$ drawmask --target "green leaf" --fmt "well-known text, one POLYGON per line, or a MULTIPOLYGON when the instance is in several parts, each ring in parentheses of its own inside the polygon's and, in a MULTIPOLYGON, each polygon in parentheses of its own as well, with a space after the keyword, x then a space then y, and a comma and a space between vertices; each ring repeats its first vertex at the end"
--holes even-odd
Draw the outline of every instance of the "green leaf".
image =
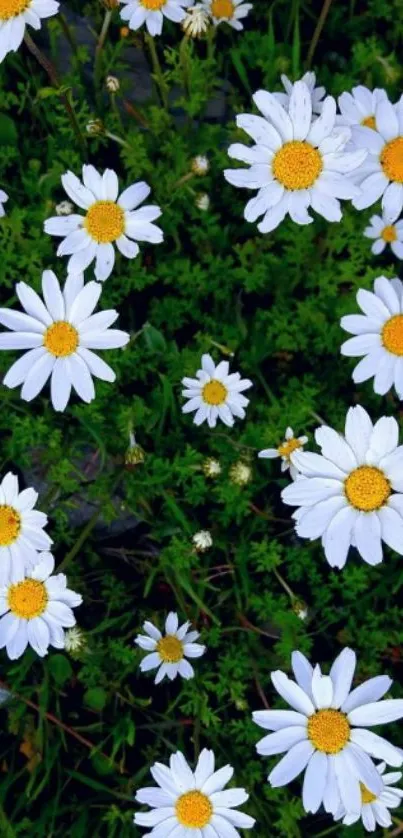
POLYGON ((162 333, 153 326, 147 322, 143 329, 144 338, 146 343, 149 350, 156 353, 160 353, 165 352, 167 347, 165 339, 162 333))
POLYGON ((95 687, 87 690, 84 695, 84 701, 87 706, 94 710, 98 712, 102 711, 106 704, 107 700, 107 693, 105 689, 101 687, 95 687))
POLYGON ((9 146, 15 145, 18 141, 18 137, 16 125, 14 121, 7 115, 0 113, 0 145, 9 146))
POLYGON ((50 657, 48 665, 50 673, 58 685, 62 685, 68 681, 73 675, 73 670, 69 661, 68 658, 61 654, 56 654, 50 657))

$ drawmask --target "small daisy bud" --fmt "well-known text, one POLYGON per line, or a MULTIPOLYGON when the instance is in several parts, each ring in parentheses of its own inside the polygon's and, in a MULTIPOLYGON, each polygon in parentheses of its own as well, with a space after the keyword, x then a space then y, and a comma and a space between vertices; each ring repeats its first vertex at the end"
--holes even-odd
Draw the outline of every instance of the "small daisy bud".
POLYGON ((74 211, 74 207, 72 203, 68 201, 62 201, 62 202, 56 205, 55 210, 57 215, 60 216, 69 215, 73 213, 74 211))
POLYGON ((134 433, 130 432, 129 436, 130 442, 129 447, 126 453, 125 458, 125 465, 129 470, 134 467, 144 462, 145 457, 145 453, 141 446, 137 444, 134 433))
POLYGON ((192 172, 196 175, 201 176, 205 175, 209 170, 210 166, 207 157, 203 155, 198 155, 193 158, 191 165, 192 172))
POLYGON ((193 537, 193 542, 197 551, 203 552, 209 549, 213 544, 213 540, 209 531, 204 530, 196 533, 193 537))
POLYGON ((210 19, 206 10, 199 4, 188 9, 182 24, 182 27, 186 35, 193 38, 201 37, 208 29, 210 24, 210 19))
POLYGON ((122 38, 126 38, 129 36, 130 32, 130 31, 129 27, 125 26, 124 26, 120 28, 120 35, 122 38))
POLYGON ((214 478, 219 476, 222 470, 219 461, 213 458, 207 458, 204 462, 202 467, 205 475, 210 478, 214 478))
POLYGON ((94 119, 96 120, 91 120, 87 123, 86 128, 86 132, 91 135, 97 135, 102 134, 104 129, 102 121, 99 119, 94 119))
POLYGON ((77 626, 74 626, 66 631, 65 636, 65 647, 66 651, 72 654, 82 651, 86 646, 87 644, 85 636, 81 629, 77 626))
POLYGON ((208 210, 210 206, 210 199, 208 194, 206 193, 200 193, 196 198, 196 199, 195 203, 197 208, 203 211, 208 211, 208 210))
POLYGON ((305 621, 307 619, 309 612, 308 607, 303 600, 295 600, 292 607, 293 610, 296 615, 301 621, 305 621))
POLYGON ((231 482, 237 485, 242 486, 246 485, 251 480, 252 474, 252 468, 245 462, 240 460, 231 467, 229 474, 231 482))
POLYGON ((116 93, 120 88, 120 83, 118 78, 114 76, 110 75, 106 77, 106 86, 107 90, 111 93, 116 93))
POLYGON ((113 10, 119 7, 119 0, 103 0, 103 5, 109 10, 113 10))

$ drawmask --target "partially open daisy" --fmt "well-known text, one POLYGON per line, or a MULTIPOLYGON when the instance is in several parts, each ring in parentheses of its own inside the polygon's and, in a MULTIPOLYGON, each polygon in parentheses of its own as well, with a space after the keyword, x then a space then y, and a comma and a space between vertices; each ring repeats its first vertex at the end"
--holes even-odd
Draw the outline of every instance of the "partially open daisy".
POLYGON ((308 436, 295 437, 292 427, 287 427, 285 434, 285 438, 281 444, 276 448, 264 449, 257 454, 259 458, 282 458, 281 469, 282 472, 289 470, 293 480, 296 480, 298 475, 298 471, 292 462, 291 455, 298 450, 303 450, 304 445, 308 442, 308 436))
POLYGON ((384 395, 394 386, 398 396, 403 401, 403 282, 397 278, 390 280, 382 276, 375 280, 373 293, 362 288, 357 292, 357 302, 363 314, 346 316, 341 319, 341 327, 355 336, 341 344, 341 354, 351 357, 364 356, 354 369, 352 376, 355 383, 360 383, 374 377, 374 391, 380 395, 384 395))
POLYGON ((151 811, 144 813, 135 813, 134 823, 151 830, 146 834, 153 838, 198 838, 240 838, 238 829, 251 829, 255 822, 253 818, 235 809, 246 802, 249 796, 243 788, 224 789, 233 776, 233 768, 227 765, 215 772, 215 757, 213 752, 203 748, 193 773, 182 753, 178 751, 170 757, 170 768, 160 763, 155 763, 150 770, 153 778, 159 786, 141 789, 136 793, 136 800, 151 807, 151 811))
POLYGON ((398 768, 403 762, 403 751, 366 728, 394 721, 403 716, 403 700, 395 699, 378 701, 388 690, 392 682, 388 676, 378 676, 361 684, 350 692, 356 664, 356 656, 353 650, 345 648, 335 660, 328 675, 323 675, 319 665, 313 667, 300 651, 292 654, 292 667, 296 681, 291 680, 284 672, 278 671, 271 674, 272 683, 279 694, 290 706, 291 710, 264 710, 253 713, 254 723, 271 732, 257 743, 257 752, 265 756, 286 753, 267 778, 273 787, 285 786, 305 770, 302 798, 305 811, 315 813, 323 802, 327 811, 335 813, 341 801, 347 813, 359 816, 361 809, 360 782, 375 795, 381 794, 383 783, 370 756, 381 759, 398 768))
POLYGON ((307 225, 314 220, 308 213, 309 206, 329 221, 340 221, 342 215, 339 199, 349 199, 360 193, 348 175, 364 162, 366 151, 360 150, 347 153, 344 149, 350 137, 349 129, 342 128, 335 131, 336 102, 331 96, 325 98, 320 116, 312 118, 312 96, 305 82, 299 80, 293 85, 288 109, 282 106, 273 94, 262 90, 254 94, 253 100, 264 117, 246 114, 237 117, 237 125, 245 130, 255 142, 255 146, 249 147, 239 143, 231 145, 228 151, 229 156, 250 165, 249 169, 242 168, 225 170, 224 175, 232 185, 258 191, 258 195, 247 203, 243 214, 247 221, 254 222, 262 215, 264 219, 257 225, 260 232, 267 233, 276 228, 288 213, 294 222, 307 225))
MULTIPOLYGON (((300 80, 306 84, 311 95, 312 101, 312 111, 315 115, 320 113, 323 105, 323 99, 326 94, 326 89, 322 86, 316 87, 316 75, 313 71, 309 71, 304 74, 300 80)), ((280 78, 286 93, 274 91, 273 95, 280 103, 284 107, 288 109, 293 86, 293 82, 283 73, 280 78)))
POLYGON ((179 674, 185 679, 194 678, 194 670, 186 658, 199 658, 205 653, 205 646, 195 642, 199 637, 199 633, 195 631, 188 631, 191 623, 187 622, 179 626, 178 614, 171 612, 167 617, 165 624, 165 635, 163 635, 158 628, 148 621, 142 625, 147 635, 138 635, 135 639, 135 643, 141 648, 150 653, 141 661, 140 668, 143 673, 154 669, 158 670, 155 679, 155 684, 159 684, 166 675, 171 681, 179 674))
POLYGON ((383 211, 382 215, 373 215, 370 220, 369 226, 364 230, 364 236, 373 240, 371 250, 374 255, 378 255, 382 253, 389 244, 392 251, 397 258, 403 259, 403 219, 397 221, 399 213, 394 212, 391 214, 383 211))
POLYGON ((212 19, 214 25, 217 26, 223 23, 227 23, 235 30, 240 31, 244 28, 241 21, 246 18, 250 11, 253 7, 252 3, 245 3, 244 0, 202 0, 202 4, 212 19))
POLYGON ((102 175, 91 165, 83 165, 83 183, 70 170, 62 176, 62 183, 67 194, 72 201, 85 211, 85 215, 74 214, 63 217, 55 216, 45 221, 44 230, 51 235, 65 238, 56 251, 58 256, 69 255, 68 272, 75 274, 83 272, 95 258, 95 277, 100 281, 106 280, 113 270, 115 258, 114 244, 123 256, 131 260, 139 254, 138 242, 162 243, 163 237, 161 229, 153 223, 161 214, 160 208, 154 204, 138 208, 151 192, 150 187, 144 182, 139 182, 125 189, 119 197, 119 187, 117 175, 113 170, 106 169, 102 175))
POLYGON ((207 420, 209 427, 214 428, 218 418, 230 428, 234 423, 234 417, 245 418, 245 407, 249 404, 249 400, 241 393, 252 386, 252 382, 247 379, 242 379, 239 373, 229 374, 229 365, 228 361, 221 361, 216 367, 210 354, 203 354, 202 359, 202 367, 197 371, 195 379, 186 377, 181 381, 185 388, 181 394, 189 400, 182 408, 182 413, 196 412, 193 423, 200 425, 207 420))
POLYGON ((305 479, 299 479, 282 491, 283 502, 300 508, 292 515, 296 522, 296 532, 300 537, 314 540, 321 537, 327 560, 332 567, 342 568, 346 562, 350 546, 356 547, 362 558, 370 565, 376 565, 383 560, 382 541, 397 552, 403 555, 403 447, 398 444, 399 426, 394 417, 382 417, 374 426, 367 412, 360 405, 348 410, 345 427, 345 437, 329 427, 323 426, 316 430, 315 438, 322 451, 322 455, 311 452, 296 452, 292 455, 293 463, 305 479))
POLYGON ((355 128, 362 126, 376 130, 377 126, 376 119, 376 109, 379 102, 387 99, 386 91, 382 89, 377 89, 371 90, 362 85, 353 88, 351 93, 345 92, 339 96, 338 102, 340 113, 336 118, 336 125, 348 126, 351 130, 353 143, 355 138, 355 128))
POLYGON ((370 206, 382 197, 382 207, 399 215, 403 208, 403 101, 399 101, 396 105, 392 105, 388 99, 384 98, 376 105, 375 116, 376 128, 362 126, 354 130, 354 145, 367 151, 368 155, 361 167, 356 173, 356 182, 360 185, 361 193, 353 199, 353 206, 360 210, 370 206))
POLYGON ((24 35, 26 26, 29 25, 37 30, 41 28, 41 20, 53 16, 58 13, 59 3, 54 0, 0 0, 0 63, 4 60, 5 56, 10 52, 17 51, 21 45, 24 35))
POLYGON ((361 799, 361 809, 360 813, 348 814, 342 804, 335 814, 335 820, 343 819, 343 825, 350 825, 361 819, 366 830, 370 832, 374 832, 378 823, 382 827, 387 828, 392 826, 392 819, 389 810, 396 808, 401 804, 403 796, 403 790, 393 785, 401 780, 402 772, 395 772, 385 773, 386 763, 383 762, 377 766, 377 770, 381 777, 382 781, 382 789, 379 794, 375 794, 368 789, 363 783, 360 783, 361 799))
POLYGON ((8 201, 8 196, 6 192, 1 189, 0 190, 0 218, 5 216, 5 210, 3 205, 8 201))
POLYGON ((66 408, 73 387, 80 399, 88 403, 96 397, 92 376, 111 382, 115 380, 115 372, 91 350, 96 349, 109 349, 125 346, 131 337, 125 332, 108 328, 118 317, 116 310, 107 310, 92 314, 100 297, 102 286, 93 281, 84 285, 82 276, 68 275, 63 292, 54 273, 48 270, 43 272, 42 279, 43 302, 33 289, 23 282, 17 283, 15 290, 26 313, 8 309, 0 309, 0 323, 13 331, 0 334, 0 350, 30 350, 11 366, 3 381, 5 386, 12 388, 23 384, 20 397, 29 402, 40 392, 50 377, 51 400, 55 410, 62 411, 66 408))
POLYGON ((138 30, 144 23, 148 31, 151 36, 161 35, 163 26, 164 17, 176 23, 182 23, 186 15, 185 9, 192 5, 193 0, 120 0, 123 6, 121 10, 121 16, 122 20, 127 21, 131 30, 138 30))
POLYGON ((4 585, 10 580, 15 581, 26 569, 31 567, 37 560, 39 550, 48 550, 52 544, 52 540, 44 530, 48 520, 47 515, 34 508, 38 498, 38 493, 32 488, 27 488, 20 492, 18 477, 10 472, 5 475, 0 485, 0 586, 4 585))
POLYGON ((38 557, 38 562, 31 571, 19 574, 14 581, 0 588, 0 648, 6 647, 8 657, 13 660, 20 658, 29 644, 40 657, 46 656, 50 645, 58 649, 65 648, 65 635, 64 628, 74 626, 76 621, 72 609, 82 604, 82 597, 68 588, 65 574, 52 575, 54 568, 54 559, 50 553, 40 553, 38 557))

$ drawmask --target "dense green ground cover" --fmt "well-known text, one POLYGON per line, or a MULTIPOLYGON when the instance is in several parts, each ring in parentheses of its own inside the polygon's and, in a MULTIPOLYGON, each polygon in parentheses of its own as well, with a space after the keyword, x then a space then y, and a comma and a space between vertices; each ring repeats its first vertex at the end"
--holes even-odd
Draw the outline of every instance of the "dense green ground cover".
MULTIPOLYGON (((83 161, 117 169, 122 187, 145 178, 163 212, 164 245, 146 247, 133 263, 120 257, 102 295, 102 307, 120 309, 119 326, 133 335, 128 348, 110 353, 119 378, 114 386, 97 382, 97 400, 88 406, 73 400, 64 415, 53 412, 45 392, 28 406, 14 390, 1 389, 1 470, 16 469, 24 482, 40 489, 40 508, 49 513, 57 563, 66 562, 70 584, 85 599, 75 616, 86 634, 87 648, 74 657, 52 650, 43 661, 29 651, 14 665, 1 653, 1 678, 18 696, 1 711, 0 774, 0 836, 125 838, 142 834, 132 824, 135 788, 149 783, 149 765, 180 747, 192 761, 204 745, 235 767, 237 781, 252 794, 247 810, 257 818, 255 838, 337 835, 345 831, 325 816, 305 817, 296 787, 273 791, 265 781, 271 761, 256 757, 255 744, 261 733, 251 722, 251 712, 274 700, 269 674, 276 667, 288 670, 291 650, 298 648, 326 664, 347 644, 358 650, 360 679, 386 671, 396 680, 392 695, 402 696, 400 597, 403 577, 400 559, 387 549, 383 565, 371 569, 353 554, 343 572, 331 571, 319 543, 301 542, 293 533, 289 509, 282 504, 279 463, 255 459, 259 449, 278 444, 287 425, 311 436, 322 420, 342 431, 347 407, 361 402, 375 419, 385 413, 403 417, 397 398, 374 396, 371 382, 356 389, 351 381, 352 362, 340 357, 340 316, 356 311, 355 292, 381 274, 396 276, 399 267, 388 254, 375 260, 362 233, 368 215, 347 208, 339 226, 321 220, 300 229, 289 220, 267 237, 243 220, 244 194, 223 181, 227 146, 238 137, 233 114, 251 110, 251 93, 259 87, 278 90, 281 71, 296 77, 306 68, 309 53, 320 80, 334 96, 358 83, 385 87, 395 100, 403 85, 399 54, 403 29, 403 8, 399 0, 333 2, 316 46, 314 34, 323 3, 298 0, 256 1, 242 34, 221 27, 211 50, 203 40, 181 51, 181 29, 166 24, 157 45, 170 94, 170 109, 163 108, 146 72, 137 73, 144 37, 139 33, 120 38, 120 17, 115 10, 102 50, 94 51, 106 11, 100 3, 69 0, 62 5, 76 49, 70 48, 60 18, 53 18, 37 40, 58 66, 84 138, 82 147, 48 78, 24 47, 0 67, 0 186, 10 194, 6 218, 0 222, 1 305, 14 305, 14 282, 24 279, 39 291, 42 269, 52 267, 63 280, 66 262, 55 257, 55 241, 42 233, 43 222, 64 197, 59 177, 68 168, 79 174, 83 161), (181 377, 195 373, 203 351, 217 360, 232 353, 234 368, 254 382, 246 420, 231 429, 196 428, 181 412, 181 377), (142 654, 132 643, 145 617, 161 624, 171 608, 198 626, 209 652, 196 665, 196 679, 155 686, 138 668, 142 654), (127 470, 124 464, 130 425, 145 452, 145 462, 127 470), (251 463, 253 479, 242 488, 230 481, 230 468, 241 459, 251 463), (186 178, 193 155, 207 153, 212 167, 205 177, 186 178), (215 544, 207 553, 196 553, 190 539, 200 529, 210 529, 215 544), (207 455, 219 459, 223 471, 213 482, 201 469, 207 455), (104 88, 108 72, 120 78, 121 89, 114 98, 104 88), (104 133, 92 137, 85 132, 89 119, 102 119, 104 133), (194 205, 198 192, 209 193, 211 208, 205 213, 194 205), (293 612, 296 599, 309 606, 305 622, 293 612)), ((0 374, 9 368, 10 353, 1 353, 0 374)), ((399 728, 395 726, 393 740, 403 745, 399 728)), ((345 834, 363 835, 361 825, 345 834)))

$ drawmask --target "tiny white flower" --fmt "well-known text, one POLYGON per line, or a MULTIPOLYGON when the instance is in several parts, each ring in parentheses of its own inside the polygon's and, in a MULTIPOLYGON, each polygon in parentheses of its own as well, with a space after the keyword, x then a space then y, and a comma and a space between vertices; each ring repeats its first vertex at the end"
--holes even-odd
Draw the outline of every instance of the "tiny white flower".
POLYGON ((194 174, 201 176, 205 175, 209 171, 210 165, 207 157, 203 155, 198 155, 193 158, 191 165, 191 168, 194 174))
POLYGON ((38 563, 31 571, 19 574, 12 583, 0 588, 0 648, 6 647, 8 657, 12 660, 20 658, 29 644, 40 657, 47 655, 49 646, 59 649, 65 648, 65 635, 64 628, 75 626, 75 619, 72 609, 82 604, 82 597, 68 588, 65 574, 53 575, 54 559, 50 553, 40 553, 38 557, 38 563))
POLYGON ((403 259, 403 219, 397 220, 399 213, 394 210, 389 211, 388 206, 388 201, 386 201, 381 216, 375 214, 371 217, 369 226, 364 231, 364 235, 374 241, 370 249, 374 255, 378 255, 382 253, 389 244, 396 258, 403 259))
POLYGON ((309 614, 309 609, 305 602, 296 599, 293 603, 292 608, 297 617, 302 621, 306 620, 309 614))
POLYGON ((146 25, 148 32, 151 36, 161 35, 163 26, 164 17, 176 23, 182 23, 186 15, 185 9, 191 5, 192 0, 120 0, 123 7, 120 14, 123 21, 127 21, 130 29, 135 30, 139 29, 142 25, 146 25))
POLYGON ((140 667, 141 673, 156 669, 158 670, 155 679, 155 684, 159 684, 166 675, 172 681, 179 675, 187 680, 194 677, 194 671, 187 658, 199 658, 206 652, 206 647, 196 642, 200 636, 197 631, 189 631, 190 621, 179 626, 178 614, 170 612, 167 617, 165 624, 165 634, 163 635, 158 628, 147 620, 142 626, 147 635, 137 635, 134 642, 142 649, 148 652, 141 662, 140 667))
POLYGON ((202 5, 196 5, 188 8, 187 13, 182 23, 182 27, 187 36, 194 38, 201 37, 208 30, 210 23, 210 17, 202 5))
POLYGON ((68 629, 65 633, 65 647, 66 651, 70 653, 74 653, 78 652, 83 649, 86 645, 86 641, 85 636, 83 632, 77 625, 73 627, 68 629))
POLYGON ((57 256, 69 255, 68 273, 81 273, 95 260, 95 277, 100 281, 106 280, 113 270, 115 258, 114 243, 123 256, 131 260, 139 254, 138 242, 162 243, 163 237, 161 229, 153 223, 161 214, 160 208, 154 204, 138 208, 150 193, 150 187, 144 182, 139 182, 129 187, 119 196, 119 185, 116 173, 107 168, 102 175, 91 165, 83 165, 83 183, 70 170, 62 176, 62 182, 65 190, 73 202, 86 211, 85 215, 73 214, 65 218, 53 217, 46 220, 44 226, 45 232, 64 239, 57 249, 57 256))
POLYGON ((376 111, 378 103, 388 99, 385 89, 377 89, 371 90, 362 85, 353 88, 351 93, 347 92, 342 93, 338 98, 338 102, 340 113, 336 118, 336 124, 342 126, 348 126, 351 130, 353 143, 356 135, 356 128, 362 126, 376 130, 376 111))
POLYGON ((395 787, 395 783, 400 781, 402 776, 402 772, 392 772, 385 774, 386 763, 383 762, 376 767, 382 779, 382 789, 379 794, 375 794, 366 787, 364 783, 360 782, 361 800, 361 809, 360 813, 348 814, 344 806, 340 805, 339 809, 335 812, 334 820, 338 820, 343 819, 343 824, 348 826, 356 822, 360 819, 368 832, 375 832, 377 824, 385 828, 392 826, 392 819, 389 810, 400 806, 403 798, 403 789, 395 787))
POLYGON ((73 213, 74 207, 72 203, 68 201, 63 201, 56 205, 55 209, 58 216, 62 216, 69 215, 73 213))
POLYGON ((9 197, 6 192, 1 189, 0 190, 0 218, 5 216, 5 210, 3 204, 7 202, 9 198, 9 197))
POLYGON ((193 423, 200 425, 207 420, 209 427, 214 428, 219 417, 230 428, 234 423, 234 417, 245 418, 245 407, 249 404, 249 400, 241 393, 252 386, 252 382, 247 379, 241 379, 240 374, 236 373, 229 374, 229 365, 228 361, 221 361, 216 367, 209 353, 202 356, 202 357, 202 368, 197 371, 195 379, 186 377, 181 381, 185 388, 181 394, 189 400, 182 408, 182 413, 196 412, 193 423))
POLYGON ((150 830, 145 834, 157 838, 199 838, 240 838, 238 829, 251 829, 256 822, 253 818, 241 812, 235 808, 246 802, 249 796, 243 788, 224 789, 233 776, 233 768, 227 765, 215 772, 215 757, 213 751, 202 749, 194 773, 191 769, 182 753, 178 751, 170 757, 170 768, 160 763, 155 763, 150 770, 153 778, 159 786, 140 789, 135 796, 139 803, 150 806, 150 811, 143 813, 135 813, 134 823, 150 830))
POLYGON ((35 509, 38 493, 32 488, 27 488, 20 492, 18 477, 9 471, 5 476, 0 484, 0 586, 4 586, 9 580, 16 581, 26 569, 30 569, 38 560, 38 551, 48 551, 53 541, 44 530, 48 520, 47 515, 35 509))
POLYGON ((399 425, 394 417, 382 417, 374 426, 368 414, 360 405, 347 412, 344 436, 326 425, 316 429, 315 438, 322 451, 321 455, 311 452, 293 452, 292 461, 304 479, 299 479, 284 489, 281 495, 284 503, 299 507, 292 516, 296 522, 296 532, 302 538, 313 540, 321 538, 326 558, 331 567, 344 568, 351 545, 356 547, 363 560, 371 565, 379 564, 383 558, 382 541, 399 554, 403 555, 403 445, 399 446, 399 425))
POLYGON ((110 75, 108 75, 105 82, 107 90, 112 93, 115 93, 119 91, 120 87, 120 83, 118 78, 114 76, 110 75))
POLYGON ((86 132, 90 135, 98 135, 103 133, 104 127, 102 121, 99 119, 94 119, 89 121, 86 125, 86 132))
POLYGON ((240 31, 244 28, 242 21, 249 13, 253 7, 253 3, 246 3, 242 0, 202 0, 202 4, 206 11, 211 17, 214 25, 217 26, 223 23, 227 23, 235 30, 240 31))
POLYGON ((201 530, 193 535, 192 540, 197 550, 202 552, 210 548, 213 544, 213 540, 210 532, 206 530, 201 530))
POLYGON ((403 282, 397 278, 390 280, 382 275, 375 280, 373 292, 362 289, 357 292, 357 302, 363 314, 344 316, 341 320, 342 328, 355 336, 341 344, 341 354, 350 357, 364 356, 353 371, 352 377, 355 383, 360 383, 374 377, 374 391, 379 395, 384 395, 394 386, 398 396, 403 401, 403 282))
POLYGON ((258 457, 261 458, 269 458, 269 459, 281 457, 282 461, 281 466, 281 471, 284 472, 290 469, 290 474, 293 480, 297 480, 298 472, 297 468, 293 465, 291 457, 294 452, 298 450, 303 450, 304 445, 308 442, 308 436, 295 437, 292 427, 287 427, 284 441, 276 448, 265 449, 259 452, 258 457))
POLYGON ((356 656, 353 650, 345 648, 335 660, 328 675, 323 674, 319 665, 313 667, 301 652, 292 652, 292 666, 295 682, 283 672, 277 671, 271 674, 272 683, 278 693, 290 705, 291 710, 274 709, 253 712, 253 721, 268 732, 273 730, 257 743, 257 753, 266 756, 285 754, 270 773, 268 779, 273 788, 283 787, 295 779, 301 772, 305 771, 302 793, 303 806, 306 812, 316 813, 322 804, 327 812, 335 814, 341 802, 348 814, 361 816, 361 782, 375 795, 382 794, 383 782, 371 758, 381 759, 398 768, 403 762, 403 751, 366 728, 395 721, 403 716, 403 699, 380 700, 393 684, 388 676, 382 675, 371 679, 351 690, 356 664, 356 656))
POLYGON ((59 3, 54 0, 0 0, 0 62, 2 62, 7 54, 18 50, 23 40, 26 26, 31 26, 36 30, 40 29, 42 20, 56 15, 59 9, 59 3))
MULTIPOLYGON (((300 80, 304 82, 311 94, 312 100, 312 111, 315 115, 320 113, 323 105, 323 99, 326 94, 326 89, 322 86, 316 87, 316 75, 312 70, 304 74, 300 80)), ((288 109, 293 86, 293 84, 285 74, 281 74, 281 81, 285 90, 285 93, 279 92, 274 92, 273 95, 280 103, 284 107, 288 109)))
POLYGON ((312 223, 313 219, 308 212, 309 207, 329 221, 336 222, 341 221, 342 213, 339 199, 349 199, 359 195, 360 191, 350 176, 363 162, 367 155, 366 150, 344 151, 350 136, 348 127, 335 130, 336 102, 330 95, 325 98, 320 116, 312 117, 312 96, 305 82, 297 81, 292 88, 288 109, 284 108, 273 94, 262 90, 254 94, 253 99, 263 116, 245 114, 237 116, 237 125, 245 130, 256 144, 250 147, 237 142, 228 148, 229 157, 247 164, 251 168, 226 169, 224 173, 226 180, 234 186, 251 190, 258 190, 257 196, 251 199, 245 207, 244 218, 251 223, 264 216, 258 227, 260 233, 268 233, 275 229, 288 214, 295 223, 303 225, 312 223))
POLYGON ((221 466, 218 460, 214 458, 207 458, 203 464, 203 471, 207 477, 214 478, 220 475, 222 470, 221 466))
POLYGON ((202 193, 197 196, 197 197, 195 202, 198 209, 202 211, 208 211, 210 206, 210 198, 208 194, 206 193, 202 193))
POLYGON ((103 287, 94 281, 84 284, 82 275, 69 275, 62 290, 54 273, 47 269, 42 276, 42 290, 44 302, 34 290, 23 282, 17 283, 15 290, 26 314, 7 308, 0 309, 0 324, 10 329, 10 333, 0 333, 0 350, 29 350, 11 366, 2 383, 11 389, 22 384, 21 399, 30 401, 38 395, 50 377, 50 393, 54 410, 64 411, 70 398, 72 387, 84 402, 89 403, 96 397, 92 376, 112 383, 116 377, 114 371, 91 350, 98 349, 111 349, 125 346, 131 337, 125 332, 109 328, 119 316, 116 310, 103 310, 93 315, 103 287))
POLYGON ((241 486, 247 485, 250 481, 252 477, 252 469, 249 464, 244 461, 240 460, 232 465, 229 472, 230 480, 235 484, 241 486))

